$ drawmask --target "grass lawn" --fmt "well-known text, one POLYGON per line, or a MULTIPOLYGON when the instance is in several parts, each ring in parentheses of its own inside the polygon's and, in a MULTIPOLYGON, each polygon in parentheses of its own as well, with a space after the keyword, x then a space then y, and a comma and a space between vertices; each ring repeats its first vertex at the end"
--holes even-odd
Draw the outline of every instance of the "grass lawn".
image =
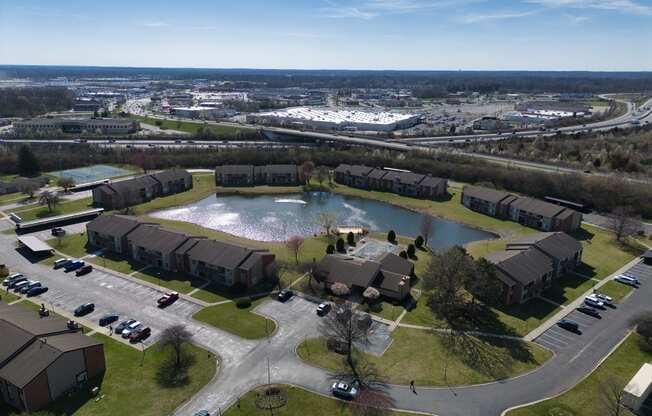
POLYGON ((215 192, 219 195, 259 195, 282 194, 287 194, 300 193, 304 192, 304 188, 301 186, 277 186, 259 185, 261 186, 249 187, 224 187, 218 186, 215 192))
MULTIPOLYGON (((281 416, 303 416, 307 414, 314 416, 350 416, 354 414, 349 403, 344 401, 326 397, 318 394, 313 393, 298 387, 284 385, 280 386, 287 391, 288 400, 286 405, 280 408, 274 410, 274 415, 281 416)), ((236 416, 267 415, 271 413, 268 409, 262 410, 256 406, 255 401, 257 394, 256 390, 252 390, 246 394, 235 404, 230 407, 226 412, 221 412, 222 416, 236 416)), ((395 416, 405 416, 410 415, 413 413, 395 412, 383 412, 382 415, 395 416)))
POLYGON ((208 127, 211 130, 220 138, 233 138, 239 130, 253 130, 252 128, 246 127, 236 127, 217 125, 200 122, 195 122, 175 120, 163 120, 155 118, 135 115, 129 115, 129 117, 147 124, 154 125, 166 129, 181 131, 193 134, 197 133, 198 128, 208 127))
POLYGON ((8 194, 0 195, 0 205, 5 204, 17 202, 28 197, 24 194, 20 192, 15 192, 17 193, 12 193, 8 194))
MULTIPOLYGON (((447 347, 445 335, 432 332, 412 329, 398 328, 393 334, 393 342, 386 352, 380 357, 355 351, 357 356, 374 366, 379 373, 380 377, 390 383, 407 384, 413 379, 417 385, 437 386, 444 385, 461 385, 481 383, 511 377, 540 366, 552 356, 551 352, 535 344, 494 338, 485 338, 467 337, 467 343, 459 343, 454 347, 447 347), (445 380, 445 371, 446 361, 448 360, 445 380)), ((344 356, 328 350, 323 338, 305 340, 296 350, 301 358, 315 365, 336 371, 345 370, 344 356)))
POLYGON ((260 315, 251 312, 260 304, 270 299, 267 296, 253 301, 250 307, 246 308, 238 308, 234 302, 226 303, 205 308, 194 314, 193 318, 197 320, 247 339, 260 339, 272 334, 276 326, 275 322, 260 315))
MULTIPOLYGON (((601 399, 600 386, 608 382, 616 382, 620 391, 639 369, 643 363, 652 361, 652 354, 641 350, 639 343, 640 337, 636 334, 630 334, 622 345, 610 356, 588 377, 571 389, 559 396, 536 404, 513 410, 507 413, 508 416, 548 416, 552 415, 575 416, 583 416, 605 414, 605 406, 601 399)), ((623 416, 632 415, 629 411, 623 409, 623 416)))
POLYGON ((366 303, 360 306, 359 310, 376 315, 382 318, 393 321, 397 319, 404 310, 405 309, 403 305, 393 305, 391 302, 382 301, 370 306, 366 303))
POLYGON ((92 198, 90 197, 76 200, 60 203, 50 212, 47 206, 29 206, 18 208, 11 211, 20 216, 23 221, 29 221, 37 219, 72 213, 86 210, 91 208, 92 198))
POLYGON ((142 215, 148 212, 164 209, 177 206, 181 206, 207 197, 215 192, 215 185, 214 174, 193 174, 193 189, 180 193, 164 197, 156 198, 148 202, 132 207, 132 215, 142 215))
POLYGON ((567 274, 554 281, 551 286, 551 287, 545 290, 542 295, 548 299, 560 304, 565 304, 573 300, 581 295, 598 283, 597 281, 572 273, 567 273, 567 274))
POLYGON ((21 299, 22 298, 11 291, 7 291, 5 287, 2 287, 3 290, 0 291, 0 300, 6 303, 10 303, 19 299, 21 299))
MULTIPOLYGON (((68 234, 60 239, 54 238, 46 241, 50 246, 63 253, 72 257, 78 258, 87 255, 88 253, 86 249, 87 237, 85 233, 81 233, 77 234, 68 234)), ((56 260, 55 256, 48 258, 56 260)))
POLYGON ((183 273, 168 271, 152 267, 150 267, 141 271, 134 273, 133 277, 161 286, 165 287, 173 291, 186 294, 204 283, 204 281, 197 279, 192 279, 192 277, 183 273))
POLYGON ((604 285, 599 288, 597 292, 605 294, 613 298, 615 303, 619 303, 627 295, 632 292, 633 288, 630 286, 619 283, 615 281, 611 280, 604 285))

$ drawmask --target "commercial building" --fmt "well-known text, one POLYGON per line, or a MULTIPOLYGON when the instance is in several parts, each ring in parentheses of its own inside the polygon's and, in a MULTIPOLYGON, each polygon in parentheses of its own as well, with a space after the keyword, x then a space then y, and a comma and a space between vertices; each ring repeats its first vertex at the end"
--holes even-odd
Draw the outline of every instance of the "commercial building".
POLYGON ((237 114, 236 110, 215 107, 211 106, 195 106, 193 107, 175 107, 170 109, 170 114, 180 117, 194 119, 213 119, 226 117, 230 117, 237 114))
POLYGON ((477 119, 472 122, 472 126, 473 130, 492 131, 497 131, 503 129, 509 128, 511 126, 502 120, 495 117, 487 117, 489 116, 477 119))
POLYGON ((638 371, 625 387, 623 391, 622 398, 623 405, 631 410, 638 415, 647 415, 652 409, 652 404, 649 399, 652 392, 652 364, 648 363, 644 363, 638 371))
POLYGON ((106 249, 145 264, 170 271, 186 273, 225 286, 232 286, 238 284, 248 287, 254 286, 263 280, 276 276, 275 255, 264 249, 251 248, 205 238, 163 228, 159 224, 141 221, 134 217, 115 215, 101 216, 87 224, 88 244, 106 249))
POLYGON ((33 118, 14 122, 13 125, 15 132, 24 134, 53 133, 78 134, 114 134, 118 135, 135 133, 140 129, 140 125, 138 121, 127 119, 101 118, 33 118))
POLYGON ((495 265, 498 279, 503 283, 503 303, 508 304, 521 303, 539 295, 557 279, 579 266, 582 260, 582 245, 572 237, 562 232, 552 232, 550 233, 540 233, 511 242, 506 245, 506 250, 493 253, 485 257, 487 260, 495 265))
POLYGON ((221 186, 249 186, 260 185, 287 186, 298 185, 300 180, 297 166, 292 164, 280 164, 276 165, 255 166, 253 165, 227 165, 217 166, 215 170, 215 177, 216 185, 221 186))
POLYGON ((193 188, 193 184, 192 175, 185 170, 177 169, 173 169, 153 174, 145 175, 130 179, 105 184, 93 189, 93 202, 94 206, 105 208, 107 210, 119 209, 146 202, 158 197, 179 193, 193 188))
POLYGON ((335 182, 358 188, 370 190, 375 190, 394 193, 407 196, 430 199, 437 199, 446 195, 447 191, 447 180, 423 174, 414 173, 409 171, 385 168, 372 168, 362 165, 351 165, 341 164, 334 171, 335 182))
POLYGON ((88 381, 101 376, 105 370, 105 357, 102 343, 93 338, 83 335, 79 326, 68 322, 63 318, 56 316, 40 317, 34 310, 17 305, 13 306, 0 302, 0 388, 0 400, 19 411, 31 412, 40 410, 72 389, 85 385, 88 381))
POLYGON ((335 254, 327 255, 316 266, 312 272, 317 281, 323 282, 329 286, 335 283, 345 284, 352 292, 363 293, 369 286, 376 289, 387 298, 400 301, 404 299, 410 294, 410 280, 415 268, 411 262, 391 253, 386 253, 374 260, 364 259, 357 257, 335 254))
POLYGON ((248 122, 309 128, 331 130, 390 131, 412 127, 419 122, 420 115, 406 113, 378 112, 311 107, 297 107, 274 111, 247 115, 248 122))
POLYGON ((461 202, 465 206, 475 211, 498 218, 511 220, 526 226, 544 231, 558 231, 573 232, 580 228, 583 214, 572 209, 528 197, 518 197, 509 193, 488 188, 473 186, 465 186, 463 189, 461 202))

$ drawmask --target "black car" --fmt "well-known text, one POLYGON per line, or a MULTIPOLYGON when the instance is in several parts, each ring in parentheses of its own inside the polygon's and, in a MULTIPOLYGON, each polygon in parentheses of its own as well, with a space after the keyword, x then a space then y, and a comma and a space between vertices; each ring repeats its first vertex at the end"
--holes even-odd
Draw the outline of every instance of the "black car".
POLYGON ((93 303, 86 303, 81 305, 74 310, 74 315, 77 316, 82 316, 90 313, 93 312, 95 307, 93 303))
POLYGON ((118 320, 120 316, 113 314, 108 314, 106 315, 105 315, 99 319, 99 325, 102 326, 106 326, 118 320))
POLYGON ((56 227, 51 229, 51 235, 54 236, 63 236, 67 233, 66 232, 63 228, 59 227, 56 227))
POLYGON ((291 298, 294 294, 292 290, 286 289, 284 289, 280 291, 278 295, 278 300, 281 302, 285 302, 291 298))
POLYGON ((601 316, 598 310, 594 308, 586 306, 581 306, 577 308, 577 311, 596 318, 601 319, 601 316))
POLYGON ((579 332, 579 324, 576 322, 569 319, 561 319, 561 320, 557 322, 557 325, 562 328, 568 330, 572 332, 579 332))
POLYGON ((48 287, 44 286, 37 286, 39 287, 34 287, 28 290, 26 295, 29 297, 35 296, 39 295, 48 291, 48 287))
POLYGON ((92 265, 86 265, 82 267, 75 272, 76 276, 81 276, 90 273, 93 269, 92 265))

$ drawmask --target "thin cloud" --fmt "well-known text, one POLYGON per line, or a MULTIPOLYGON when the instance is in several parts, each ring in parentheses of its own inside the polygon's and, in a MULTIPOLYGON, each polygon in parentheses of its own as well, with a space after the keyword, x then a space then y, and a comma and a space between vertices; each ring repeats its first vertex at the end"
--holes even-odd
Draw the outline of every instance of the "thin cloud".
POLYGON ((527 0, 528 3, 535 4, 551 8, 572 8, 591 9, 609 11, 614 11, 631 14, 642 15, 652 15, 652 7, 650 6, 639 3, 633 0, 527 0))
POLYGON ((478 13, 464 15, 460 20, 462 23, 469 24, 484 22, 488 21, 503 20, 517 19, 531 16, 537 13, 537 11, 513 12, 508 11, 506 12, 478 13))
POLYGON ((167 22, 163 21, 146 21, 141 23, 142 26, 150 28, 153 28, 166 27, 171 25, 167 22))
POLYGON ((429 0, 368 0, 345 5, 340 3, 329 0, 325 0, 327 7, 320 8, 320 12, 324 17, 337 18, 349 18, 369 20, 382 15, 408 13, 412 13, 430 9, 436 9, 454 6, 458 6, 463 3, 475 2, 480 0, 441 0, 437 1, 429 0))
POLYGON ((586 16, 578 15, 566 14, 563 16, 573 24, 580 24, 590 20, 590 17, 586 16))

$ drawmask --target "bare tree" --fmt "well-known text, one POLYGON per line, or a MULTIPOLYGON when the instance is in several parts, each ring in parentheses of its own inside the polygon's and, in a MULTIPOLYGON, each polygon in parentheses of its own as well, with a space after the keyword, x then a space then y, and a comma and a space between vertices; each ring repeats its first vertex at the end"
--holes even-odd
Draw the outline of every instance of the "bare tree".
POLYGON ((425 212, 422 216, 420 226, 420 233, 424 240, 426 248, 428 247, 432 226, 434 220, 433 216, 425 212))
POLYGON ((368 389, 361 389, 355 400, 351 404, 351 410, 353 415, 358 416, 383 416, 391 414, 391 410, 394 406, 394 401, 386 392, 381 389, 368 389))
POLYGON ((634 210, 630 207, 621 206, 613 209, 611 215, 611 227, 615 234, 617 241, 621 242, 626 238, 635 234, 640 231, 642 226, 640 218, 634 215, 634 210))
POLYGON ((72 177, 63 176, 58 179, 57 184, 59 187, 63 188, 64 192, 69 192, 70 188, 74 187, 75 183, 72 177))
POLYGON ((24 181, 19 187, 19 191, 27 195, 30 199, 34 198, 35 193, 40 187, 36 182, 28 180, 29 181, 24 181))
POLYGON ((315 166, 313 162, 308 160, 308 161, 303 162, 300 168, 301 177, 302 177, 306 185, 308 185, 314 170, 315 166))
POLYGON ((300 236, 296 235, 288 238, 285 244, 290 253, 294 256, 296 264, 299 265, 299 257, 302 247, 304 243, 304 238, 300 236))
POLYGON ((174 325, 167 328, 162 332, 159 344, 160 348, 171 347, 174 353, 174 363, 176 368, 180 368, 182 366, 183 354, 184 353, 183 348, 184 344, 188 343, 192 337, 192 334, 182 325, 174 325))
POLYGON ((56 205, 60 202, 60 198, 58 193, 45 190, 40 193, 39 198, 39 205, 47 205, 49 213, 53 211, 56 207, 56 205))
POLYGON ((326 235, 330 235, 331 228, 336 224, 337 220, 337 216, 335 213, 329 212, 323 212, 318 215, 318 220, 321 226, 325 229, 326 235))
POLYGON ((607 416, 620 416, 625 414, 625 409, 623 403, 623 398, 624 394, 623 389, 624 383, 618 378, 612 375, 598 385, 598 387, 600 400, 607 416))
POLYGON ((335 342, 339 346, 343 347, 346 354, 346 362, 350 369, 355 380, 360 381, 360 374, 356 365, 353 355, 354 344, 367 344, 369 341, 370 327, 367 321, 362 319, 360 314, 356 314, 351 302, 345 302, 321 320, 320 327, 320 332, 327 341, 335 342))

